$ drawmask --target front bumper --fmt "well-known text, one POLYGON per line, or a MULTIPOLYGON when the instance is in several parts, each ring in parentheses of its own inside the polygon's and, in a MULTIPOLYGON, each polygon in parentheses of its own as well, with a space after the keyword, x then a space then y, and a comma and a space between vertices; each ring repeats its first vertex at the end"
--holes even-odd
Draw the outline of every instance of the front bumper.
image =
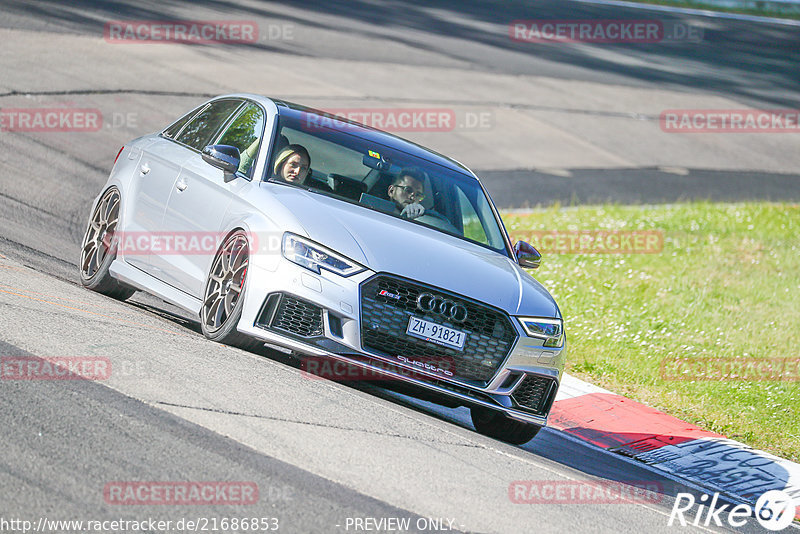
POLYGON ((557 349, 542 347, 543 340, 529 337, 512 316, 506 324, 515 331, 508 352, 498 361, 495 369, 481 380, 471 380, 431 371, 411 358, 402 359, 376 350, 364 349, 362 332, 362 287, 381 276, 391 276, 368 271, 346 278, 324 271, 318 275, 287 261, 279 261, 266 264, 251 264, 242 317, 238 326, 239 331, 268 343, 286 348, 308 356, 330 358, 367 371, 372 375, 414 386, 447 398, 448 403, 483 407, 503 411, 511 418, 544 427, 563 374, 567 346, 557 349), (289 326, 274 319, 281 307, 291 306, 303 324, 289 326), (311 304, 306 308, 319 307, 321 316, 317 325, 303 307, 304 303, 311 304), (535 399, 528 407, 523 399, 535 399))

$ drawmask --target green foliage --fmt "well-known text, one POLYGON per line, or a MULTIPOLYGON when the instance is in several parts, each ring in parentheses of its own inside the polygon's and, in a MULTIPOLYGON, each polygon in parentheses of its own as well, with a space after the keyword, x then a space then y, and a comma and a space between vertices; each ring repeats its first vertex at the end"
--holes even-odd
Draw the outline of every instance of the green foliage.
POLYGON ((547 209, 526 214, 504 213, 504 222, 512 236, 530 235, 532 230, 654 230, 663 232, 664 249, 658 254, 543 254, 542 267, 532 273, 556 297, 564 315, 569 344, 568 372, 704 427, 796 461, 800 460, 800 372, 769 380, 723 378, 715 380, 701 374, 684 376, 682 381, 663 374, 661 366, 682 358, 704 362, 707 358, 742 359, 800 358, 800 206, 768 203, 720 204, 702 202, 667 206, 601 206, 547 209))
POLYGON ((779 2, 761 2, 761 6, 736 7, 732 7, 716 5, 714 3, 701 0, 631 0, 640 3, 662 5, 706 10, 733 13, 737 13, 760 16, 796 19, 800 19, 800 13, 798 13, 796 6, 777 3, 779 2))

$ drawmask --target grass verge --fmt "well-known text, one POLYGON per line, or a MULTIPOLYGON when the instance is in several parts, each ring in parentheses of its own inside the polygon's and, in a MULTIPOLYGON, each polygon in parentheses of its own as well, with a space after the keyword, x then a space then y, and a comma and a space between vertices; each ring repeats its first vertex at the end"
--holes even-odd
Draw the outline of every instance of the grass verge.
POLYGON ((663 249, 657 254, 560 254, 543 252, 542 266, 533 274, 555 297, 564 315, 569 345, 567 372, 707 429, 795 461, 800 461, 800 371, 785 373, 778 379, 759 380, 748 373, 746 378, 729 377, 713 380, 703 376, 703 363, 709 358, 737 361, 776 358, 800 359, 800 205, 766 203, 722 204, 701 202, 666 206, 626 206, 610 205, 568 208, 552 207, 523 214, 503 213, 504 222, 513 239, 528 239, 538 231, 627 230, 652 230, 663 234, 663 249), (699 363, 681 381, 665 374, 662 365, 680 358, 699 363))
POLYGON ((751 15, 775 18, 800 19, 800 12, 793 10, 783 10, 753 7, 749 8, 724 7, 700 1, 682 0, 626 0, 632 2, 695 9, 728 13, 733 13, 751 15))

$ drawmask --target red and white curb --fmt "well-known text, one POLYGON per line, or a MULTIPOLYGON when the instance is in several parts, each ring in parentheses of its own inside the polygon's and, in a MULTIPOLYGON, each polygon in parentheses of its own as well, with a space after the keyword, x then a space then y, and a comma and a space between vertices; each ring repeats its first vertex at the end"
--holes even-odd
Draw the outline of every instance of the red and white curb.
POLYGON ((792 498, 797 507, 796 519, 800 519, 800 464, 795 463, 703 429, 622 396, 580 380, 565 373, 548 421, 549 427, 604 449, 636 459, 674 478, 684 479, 711 492, 717 492, 738 501, 754 504, 759 496, 770 490, 781 490, 792 498))

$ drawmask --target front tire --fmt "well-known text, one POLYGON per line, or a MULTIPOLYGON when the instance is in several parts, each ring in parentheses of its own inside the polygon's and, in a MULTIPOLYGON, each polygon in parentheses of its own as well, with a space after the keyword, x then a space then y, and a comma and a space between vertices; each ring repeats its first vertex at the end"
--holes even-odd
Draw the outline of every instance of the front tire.
POLYGON ((245 231, 237 230, 227 237, 215 257, 206 283, 201 311, 201 326, 203 333, 207 338, 220 343, 231 345, 250 350, 258 348, 263 344, 235 330, 241 317, 244 301, 243 296, 249 261, 249 244, 245 231))
POLYGON ((539 431, 541 427, 517 421, 510 418, 501 412, 481 407, 471 407, 471 417, 476 430, 483 435, 515 445, 523 445, 535 437, 539 431))
POLYGON ((80 277, 82 285, 89 289, 120 300, 125 300, 134 294, 135 290, 112 278, 109 272, 110 265, 116 257, 116 242, 114 238, 119 220, 121 197, 119 190, 113 186, 107 190, 96 206, 89 221, 81 249, 80 266, 80 277))

